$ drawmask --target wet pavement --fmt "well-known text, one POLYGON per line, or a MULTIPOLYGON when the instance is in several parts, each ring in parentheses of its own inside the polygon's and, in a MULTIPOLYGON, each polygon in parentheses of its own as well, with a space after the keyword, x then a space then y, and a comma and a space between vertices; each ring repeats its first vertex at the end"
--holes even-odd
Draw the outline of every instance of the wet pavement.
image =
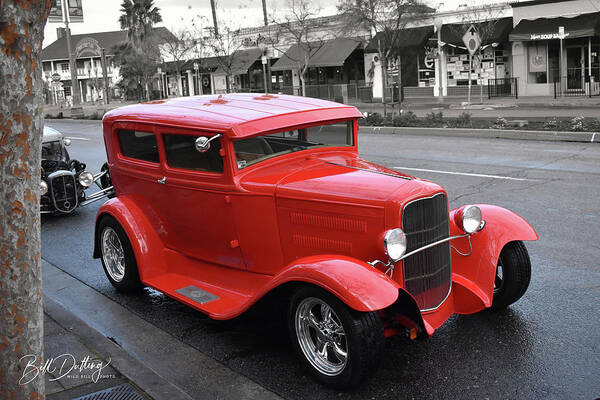
MULTIPOLYGON (((533 264, 531 285, 523 298, 504 312, 451 317, 430 339, 412 342, 399 336, 388 340, 380 368, 373 378, 352 392, 342 394, 317 384, 301 370, 291 351, 285 330, 274 315, 259 307, 233 321, 215 321, 151 289, 138 296, 123 296, 114 290, 104 275, 100 261, 91 258, 95 214, 101 202, 94 203, 69 216, 44 218, 42 222, 42 257, 46 260, 129 310, 151 324, 279 395, 288 399, 371 398, 383 399, 412 398, 450 399, 463 398, 514 399, 518 398, 591 399, 600 396, 600 316, 598 310, 600 295, 600 245, 600 145, 441 137, 426 137, 374 134, 360 137, 361 156, 392 168, 412 168, 405 171, 442 184, 447 190, 452 208, 469 203, 492 203, 511 209, 530 221, 541 237, 540 241, 527 244, 533 264)), ((87 163, 90 171, 98 171, 105 156, 99 121, 62 121, 47 123, 75 139, 69 151, 72 157, 87 163)))

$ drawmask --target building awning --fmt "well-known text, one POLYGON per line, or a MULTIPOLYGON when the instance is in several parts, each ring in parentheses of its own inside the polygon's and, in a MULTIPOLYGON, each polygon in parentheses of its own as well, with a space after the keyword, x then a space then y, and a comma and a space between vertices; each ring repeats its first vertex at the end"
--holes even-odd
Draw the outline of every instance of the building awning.
POLYGON ((441 38, 442 42, 458 46, 465 47, 462 38, 472 24, 480 32, 480 36, 482 36, 482 45, 488 45, 494 43, 503 43, 508 42, 509 35, 513 27, 513 21, 511 17, 477 23, 451 24, 443 25, 441 31, 441 38))
POLYGON ((204 57, 206 58, 195 59, 191 59, 185 62, 181 68, 183 72, 184 71, 189 70, 194 71, 194 64, 196 61, 199 65, 199 72, 205 73, 209 72, 213 72, 220 65, 217 57, 204 57))
MULTIPOLYGON (((428 39, 434 34, 434 26, 426 26, 424 27, 408 28, 400 30, 400 32, 397 41, 397 47, 402 48, 423 48, 428 39)), ((379 44, 383 45, 385 42, 385 32, 378 32, 365 48, 365 53, 377 53, 379 50, 379 44)))
POLYGON ((338 38, 324 42, 319 48, 316 44, 312 44, 310 50, 296 44, 290 47, 284 54, 271 68, 272 71, 278 71, 298 69, 304 64, 305 56, 307 50, 311 52, 308 63, 308 67, 326 67, 343 66, 344 62, 350 55, 361 43, 359 39, 343 38, 338 38))
MULTIPOLYGON (((286 70, 299 69, 304 63, 305 55, 308 50, 297 44, 294 44, 280 57, 278 61, 274 63, 271 67, 271 71, 282 71, 286 70)), ((314 54, 319 48, 313 48, 310 53, 314 54)))
POLYGON ((538 40, 559 39, 559 27, 564 27, 566 39, 593 36, 600 34, 600 11, 599 13, 583 14, 575 17, 541 18, 533 20, 521 20, 511 33, 509 37, 510 41, 525 41, 538 40))
POLYGON ((328 67, 343 66, 345 61, 361 42, 361 40, 349 38, 338 38, 326 42, 316 51, 309 61, 309 67, 328 67))
POLYGON ((229 72, 233 75, 247 74, 249 68, 262 56, 262 50, 259 48, 252 48, 250 49, 238 50, 233 53, 232 58, 228 61, 224 56, 222 61, 213 74, 225 74, 229 73, 223 67, 224 63, 226 65, 230 61, 231 63, 231 67, 229 72))

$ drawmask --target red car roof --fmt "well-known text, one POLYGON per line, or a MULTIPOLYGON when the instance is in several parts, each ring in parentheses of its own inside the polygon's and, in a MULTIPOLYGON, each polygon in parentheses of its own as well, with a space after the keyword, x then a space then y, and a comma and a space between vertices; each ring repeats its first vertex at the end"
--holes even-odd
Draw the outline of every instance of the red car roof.
POLYGON ((272 95, 244 93, 212 95, 176 98, 131 105, 112 110, 106 114, 103 120, 104 125, 119 121, 143 122, 223 132, 229 137, 242 137, 296 125, 363 117, 355 107, 329 101, 307 97, 284 95, 272 95))

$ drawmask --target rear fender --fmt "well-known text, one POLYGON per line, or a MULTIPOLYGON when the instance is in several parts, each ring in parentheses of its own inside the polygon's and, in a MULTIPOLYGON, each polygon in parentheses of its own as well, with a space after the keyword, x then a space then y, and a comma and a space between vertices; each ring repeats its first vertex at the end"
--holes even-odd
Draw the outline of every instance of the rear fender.
MULTIPOLYGON (((486 223, 484 228, 471 236, 472 250, 471 254, 467 256, 459 255, 456 250, 451 250, 453 279, 454 312, 460 314, 471 314, 490 307, 493 299, 493 284, 499 255, 505 245, 512 241, 533 241, 539 238, 533 227, 524 219, 512 211, 496 206, 484 204, 478 204, 482 212, 482 217, 486 223)), ((450 235, 459 235, 464 233, 454 220, 454 216, 462 208, 458 208, 450 212, 450 235)), ((469 253, 469 245, 467 237, 453 240, 450 244, 463 253, 469 253)))
POLYGON ((296 260, 278 273, 270 283, 268 291, 289 282, 303 282, 316 285, 332 293, 352 309, 363 312, 382 310, 395 302, 398 297, 399 285, 385 274, 379 270, 362 261, 349 257, 337 255, 321 255, 307 257, 296 260))
POLYGON ((127 196, 121 196, 109 200, 102 205, 97 214, 95 228, 94 250, 93 257, 100 258, 99 237, 98 227, 101 219, 106 216, 111 216, 116 219, 123 228, 129 239, 136 259, 140 278, 144 283, 150 275, 160 274, 164 266, 163 244, 156 232, 143 211, 137 206, 135 202, 127 196))

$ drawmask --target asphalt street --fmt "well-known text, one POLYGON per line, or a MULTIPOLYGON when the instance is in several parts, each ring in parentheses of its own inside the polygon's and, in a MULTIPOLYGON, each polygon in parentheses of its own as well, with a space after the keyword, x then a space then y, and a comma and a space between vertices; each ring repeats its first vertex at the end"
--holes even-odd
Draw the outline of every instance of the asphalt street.
MULTIPOLYGON (((291 351, 286 332, 271 314, 265 314, 258 308, 233 321, 217 322, 150 289, 138 296, 125 296, 116 292, 105 277, 100 261, 92 258, 94 218, 101 201, 82 208, 72 215, 61 217, 44 217, 42 221, 42 254, 43 258, 156 327, 279 395, 289 399, 397 399, 402 398, 453 399, 464 398, 497 399, 593 399, 600 396, 600 314, 598 310, 600 287, 600 145, 596 144, 529 141, 410 135, 366 134, 359 137, 360 154, 363 158, 439 183, 447 189, 451 208, 470 203, 491 203, 511 209, 530 221, 540 236, 540 241, 527 243, 533 266, 531 283, 525 297, 502 313, 484 312, 469 316, 454 316, 429 339, 412 342, 399 336, 388 340, 380 368, 373 378, 354 391, 342 394, 317 384, 301 370, 291 351)), ((100 121, 48 121, 49 125, 72 138, 71 157, 87 163, 89 171, 97 172, 106 158, 100 121)))

